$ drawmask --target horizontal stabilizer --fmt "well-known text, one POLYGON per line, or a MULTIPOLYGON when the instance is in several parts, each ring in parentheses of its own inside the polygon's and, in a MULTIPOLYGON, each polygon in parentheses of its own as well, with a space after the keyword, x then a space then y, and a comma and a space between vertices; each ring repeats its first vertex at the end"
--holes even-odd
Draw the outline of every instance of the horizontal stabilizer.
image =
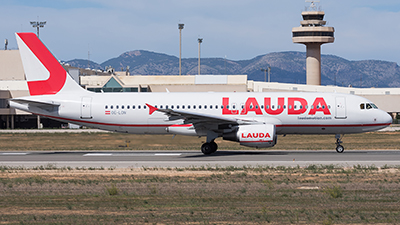
POLYGON ((53 101, 34 100, 17 98, 18 99, 11 99, 10 102, 11 105, 13 101, 14 102, 20 104, 26 105, 30 108, 35 107, 43 109, 47 111, 52 111, 56 108, 60 106, 60 103, 57 103, 53 101))

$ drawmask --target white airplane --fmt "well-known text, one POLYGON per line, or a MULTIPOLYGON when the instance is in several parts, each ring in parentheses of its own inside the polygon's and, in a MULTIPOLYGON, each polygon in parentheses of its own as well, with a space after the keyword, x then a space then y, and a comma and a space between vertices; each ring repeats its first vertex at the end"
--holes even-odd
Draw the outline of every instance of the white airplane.
POLYGON ((270 92, 260 93, 248 92, 236 93, 94 93, 81 88, 70 76, 34 33, 17 33, 16 36, 26 77, 29 90, 31 96, 10 99, 10 106, 22 110, 64 122, 111 131, 138 134, 173 134, 199 136, 206 136, 206 142, 201 147, 201 151, 205 154, 214 153, 218 147, 214 140, 221 137, 225 140, 235 141, 245 146, 261 148, 272 147, 277 143, 277 135, 296 134, 335 134, 336 142, 336 151, 340 153, 344 151, 341 139, 344 134, 366 132, 378 130, 390 125, 392 120, 391 116, 379 109, 368 99, 354 95, 335 93, 270 92))

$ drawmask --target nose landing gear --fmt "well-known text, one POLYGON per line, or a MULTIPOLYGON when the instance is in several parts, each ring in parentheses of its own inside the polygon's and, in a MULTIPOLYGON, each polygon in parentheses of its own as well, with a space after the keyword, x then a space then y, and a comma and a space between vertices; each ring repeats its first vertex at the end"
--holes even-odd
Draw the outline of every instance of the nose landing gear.
POLYGON ((340 144, 344 143, 340 140, 342 139, 344 135, 341 136, 340 134, 336 134, 335 139, 336 137, 336 151, 339 153, 343 153, 344 151, 344 147, 340 144))

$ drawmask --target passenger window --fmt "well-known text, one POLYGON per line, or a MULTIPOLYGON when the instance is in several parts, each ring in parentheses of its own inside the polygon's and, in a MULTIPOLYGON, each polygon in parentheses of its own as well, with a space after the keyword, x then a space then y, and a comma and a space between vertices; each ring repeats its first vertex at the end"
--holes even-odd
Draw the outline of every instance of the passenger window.
POLYGON ((177 105, 177 109, 179 109, 179 105, 177 105))
POLYGON ((106 104, 105 109, 108 109, 108 106, 106 104))
POLYGON ((185 109, 185 105, 182 105, 182 109, 185 109))
POLYGON ((210 109, 212 109, 212 105, 210 105, 210 109))
POLYGON ((175 106, 171 105, 171 109, 174 109, 174 107, 175 106))
POLYGON ((168 109, 168 105, 166 105, 165 108, 168 109))
POLYGON ((119 109, 119 106, 117 104, 116 109, 119 109))
POLYGON ((145 104, 144 109, 146 109, 147 108, 145 104))
POLYGON ((123 106, 122 104, 121 109, 124 109, 124 105, 123 106))
POLYGON ((199 109, 201 109, 201 105, 199 105, 199 109))
POLYGON ((197 106, 193 105, 193 109, 196 109, 196 107, 197 106))
POLYGON ((135 109, 135 105, 134 106, 133 104, 132 109, 135 109))
POLYGON ((113 105, 112 106, 111 104, 110 109, 113 109, 113 105))
POLYGON ((160 105, 160 109, 164 108, 162 107, 164 106, 160 105))
POLYGON ((188 109, 190 109, 190 105, 188 105, 188 109))
POLYGON ((207 109, 207 106, 205 104, 204 109, 207 109))
POLYGON ((130 107, 131 106, 127 105, 127 109, 130 109, 130 107))
POLYGON ((138 105, 138 109, 141 109, 141 107, 142 106, 138 105))
POLYGON ((264 105, 261 105, 261 109, 264 109, 264 105))

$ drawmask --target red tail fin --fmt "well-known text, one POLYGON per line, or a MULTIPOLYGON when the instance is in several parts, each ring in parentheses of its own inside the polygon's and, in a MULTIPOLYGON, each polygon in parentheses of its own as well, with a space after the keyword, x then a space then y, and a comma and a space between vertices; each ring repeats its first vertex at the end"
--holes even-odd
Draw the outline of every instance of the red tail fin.
POLYGON ((20 53, 29 89, 30 95, 38 95, 55 94, 59 92, 64 86, 68 77, 67 73, 57 60, 34 33, 16 33, 20 53))

